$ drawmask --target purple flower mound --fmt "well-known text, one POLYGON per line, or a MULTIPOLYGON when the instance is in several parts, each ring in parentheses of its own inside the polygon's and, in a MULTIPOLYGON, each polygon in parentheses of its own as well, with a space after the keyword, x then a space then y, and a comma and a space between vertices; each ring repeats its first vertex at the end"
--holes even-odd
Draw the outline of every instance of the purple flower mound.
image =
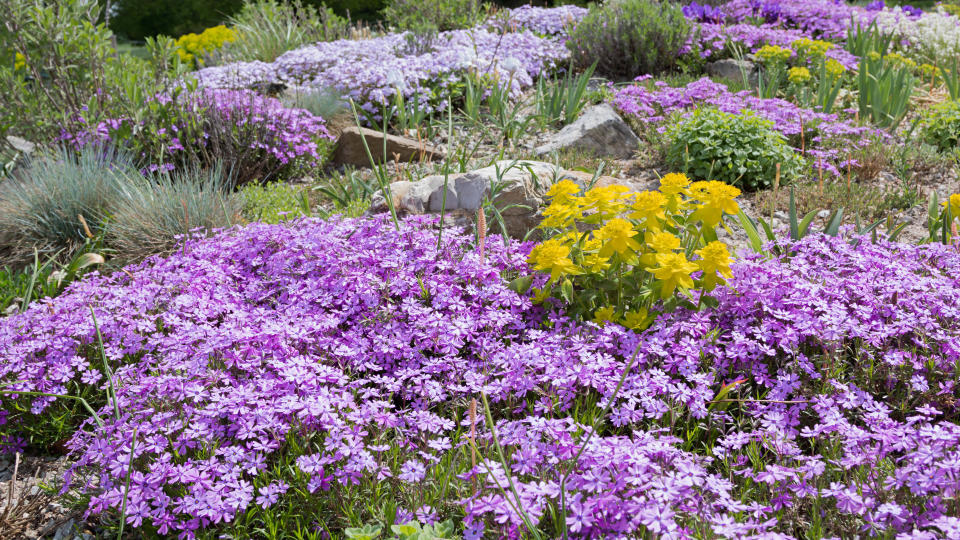
POLYGON ((795 28, 803 31, 813 38, 828 39, 842 39, 846 37, 846 31, 852 20, 865 14, 867 10, 862 7, 832 0, 732 0, 722 6, 729 18, 736 22, 740 22, 750 17, 762 18, 767 23, 776 23, 788 28, 795 28))
MULTIPOLYGON (((416 486, 464 451, 469 399, 487 394, 522 508, 548 532, 562 492, 568 529, 574 537, 695 536, 790 538, 818 516, 825 535, 844 537, 896 534, 903 538, 946 538, 960 529, 960 403, 960 253, 944 245, 848 244, 845 238, 811 237, 787 247, 792 256, 769 260, 752 259, 735 264, 731 289, 716 290, 718 307, 700 312, 674 311, 641 335, 614 325, 601 328, 545 312, 507 287, 507 280, 526 272, 527 246, 490 237, 482 260, 465 234, 446 234, 438 252, 433 221, 410 218, 396 232, 387 220, 299 220, 286 227, 256 224, 188 242, 175 256, 151 259, 112 276, 83 279, 58 298, 33 304, 26 312, 0 321, 0 382, 22 391, 75 392, 78 386, 105 390, 88 306, 94 306, 113 371, 121 418, 114 419, 112 403, 100 409, 104 429, 90 422, 68 443, 75 458, 71 482, 91 495, 89 514, 120 509, 127 469, 134 458, 126 513, 129 525, 192 537, 199 528, 222 526, 253 508, 280 505, 294 492, 336 502, 336 492, 389 481, 416 486), (584 410, 611 404, 610 420, 573 463, 585 434, 584 410), (287 477, 277 479, 271 468, 293 448, 301 448, 287 477), (402 448, 401 458, 384 458, 390 447, 402 448), (613 398, 627 364, 632 367, 613 398)), ((466 537, 517 537, 523 523, 497 485, 507 482, 481 411, 477 434, 482 460, 445 479, 458 494, 466 537)), ((20 397, 40 416, 54 398, 20 397)), ((7 413, 2 420, 14 428, 30 418, 28 413, 7 413)))
MULTIPOLYGON (((655 82, 652 90, 642 83, 622 87, 616 90, 611 103, 626 116, 631 116, 643 123, 657 126, 660 131, 666 130, 665 122, 671 113, 678 112, 686 116, 699 106, 714 106, 723 111, 735 114, 750 110, 771 121, 775 129, 793 141, 797 151, 812 159, 815 167, 822 167, 826 173, 841 177, 847 166, 858 166, 856 159, 848 159, 850 151, 864 148, 876 140, 889 140, 889 135, 878 129, 859 125, 852 119, 803 108, 791 102, 777 98, 760 98, 747 91, 731 93, 725 85, 704 77, 683 87, 675 88, 662 81, 655 82), (799 147, 801 131, 805 133, 804 148, 799 147)), ((643 76, 636 80, 643 82, 650 76, 643 76)))

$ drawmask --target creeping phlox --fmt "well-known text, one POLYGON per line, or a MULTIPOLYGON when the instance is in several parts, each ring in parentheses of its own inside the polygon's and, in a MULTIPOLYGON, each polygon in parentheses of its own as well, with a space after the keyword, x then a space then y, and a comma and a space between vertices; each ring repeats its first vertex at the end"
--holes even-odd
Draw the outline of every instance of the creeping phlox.
POLYGON ((236 32, 222 24, 205 30, 201 34, 191 33, 180 36, 176 41, 178 55, 183 63, 196 67, 202 66, 204 62, 204 56, 222 48, 227 43, 234 42, 237 38, 236 32))
POLYGON ((583 193, 580 186, 567 178, 557 183, 546 193, 552 202, 545 210, 541 227, 553 233, 531 251, 529 261, 534 269, 551 275, 544 287, 535 291, 539 302, 556 295, 570 304, 572 313, 601 324, 615 322, 634 329, 647 328, 656 316, 653 303, 663 299, 663 310, 695 300, 700 306, 711 304, 706 294, 731 277, 730 254, 726 245, 717 239, 716 229, 725 214, 739 213, 737 199, 740 189, 718 181, 691 182, 684 174, 669 174, 662 178, 659 190, 632 193, 622 185, 595 186, 583 193))

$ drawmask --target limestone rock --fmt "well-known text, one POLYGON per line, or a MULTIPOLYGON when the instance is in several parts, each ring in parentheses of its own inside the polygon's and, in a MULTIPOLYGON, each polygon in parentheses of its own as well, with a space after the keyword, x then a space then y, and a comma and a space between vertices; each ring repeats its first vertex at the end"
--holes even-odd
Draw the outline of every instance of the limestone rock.
POLYGON ((622 159, 630 158, 639 146, 639 139, 625 122, 609 104, 601 104, 587 108, 577 120, 563 128, 551 137, 549 141, 535 150, 536 155, 542 155, 567 148, 589 152, 601 156, 610 156, 622 159))

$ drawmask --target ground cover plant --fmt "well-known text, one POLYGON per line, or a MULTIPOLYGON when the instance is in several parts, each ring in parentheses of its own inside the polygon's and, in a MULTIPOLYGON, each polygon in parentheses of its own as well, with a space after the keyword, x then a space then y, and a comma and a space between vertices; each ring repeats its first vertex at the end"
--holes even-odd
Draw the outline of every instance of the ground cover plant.
POLYGON ((120 10, 78 1, 16 0, 0 34, 0 110, 0 533, 18 538, 285 539, 673 538, 960 539, 960 125, 957 10, 949 4, 916 7, 815 0, 688 2, 620 0, 561 7, 507 7, 465 0, 366 2, 381 18, 360 23, 339 4, 246 0, 215 16, 169 19, 183 34, 118 44, 108 29, 120 10), (19 482, 17 468, 49 465, 51 482, 19 482))

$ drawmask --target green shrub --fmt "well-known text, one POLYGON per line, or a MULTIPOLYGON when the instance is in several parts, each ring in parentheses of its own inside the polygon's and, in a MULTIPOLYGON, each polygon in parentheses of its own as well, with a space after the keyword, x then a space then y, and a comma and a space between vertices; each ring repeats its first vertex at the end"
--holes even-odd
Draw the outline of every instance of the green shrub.
POLYGON ((922 113, 921 128, 925 142, 937 147, 940 151, 945 151, 958 148, 960 144, 960 102, 951 100, 931 106, 922 113))
POLYGON ((310 203, 305 189, 281 182, 273 182, 263 185, 252 183, 243 186, 239 192, 243 207, 242 213, 248 220, 273 224, 290 219, 310 215, 310 203))
POLYGON ((702 108, 695 111, 687 118, 673 124, 667 131, 668 146, 666 156, 669 166, 681 168, 697 179, 718 180, 750 190, 768 187, 773 184, 777 164, 780 163, 781 181, 788 181, 798 176, 803 166, 802 160, 787 143, 783 135, 775 131, 772 123, 748 111, 738 115, 724 112, 713 108, 702 108))
POLYGON ((153 254, 170 252, 179 244, 178 236, 189 234, 199 229, 208 230, 232 226, 239 218, 241 207, 240 199, 232 192, 232 184, 220 165, 203 171, 196 170, 157 175, 151 178, 137 177, 130 178, 126 197, 119 201, 112 218, 107 236, 108 245, 115 250, 117 257, 125 261, 135 261, 153 254))
POLYGON ((432 27, 439 31, 445 31, 472 27, 481 21, 485 13, 485 9, 481 0, 388 0, 387 4, 382 13, 385 22, 390 26, 400 30, 422 29, 426 27, 432 27))
POLYGON ((234 61, 257 61, 270 62, 285 52, 298 48, 309 43, 334 40, 349 37, 350 24, 347 20, 337 15, 329 8, 322 6, 319 10, 310 5, 304 5, 298 0, 288 3, 275 0, 251 0, 244 3, 241 11, 229 19, 229 25, 238 33, 238 39, 226 47, 222 54, 225 60, 234 61))
POLYGON ((142 40, 147 37, 161 35, 177 36, 193 32, 198 33, 204 29, 222 23, 227 17, 240 10, 243 0, 114 0, 113 4, 115 11, 111 18, 110 26, 119 35, 132 40, 142 40))
MULTIPOLYGON (((85 0, 62 0, 55 2, 40 0, 10 0, 5 3, 4 24, 0 25, 0 58, 8 54, 21 60, 15 70, 0 64, 0 95, 4 98, 0 111, 0 139, 8 132, 32 141, 43 142, 56 140, 62 129, 72 132, 77 125, 87 123, 94 125, 105 118, 132 117, 144 108, 144 104, 171 84, 165 68, 156 70, 145 60, 124 54, 117 54, 112 44, 113 34, 99 21, 100 13, 96 3, 85 0)), ((166 66, 175 53, 175 48, 165 40, 162 44, 152 41, 147 45, 158 64, 166 66)))
POLYGON ((110 150, 92 148, 88 152, 77 154, 63 150, 52 155, 33 159, 28 166, 16 170, 13 177, 0 182, 0 253, 8 264, 21 264, 34 259, 35 248, 41 258, 55 257, 66 259, 76 254, 90 241, 102 235, 111 209, 124 194, 127 175, 137 174, 129 157, 110 150))
POLYGON ((578 23, 566 44, 570 51, 573 60, 582 70, 597 62, 597 72, 602 75, 621 80, 630 79, 641 74, 662 72, 674 68, 691 30, 690 24, 683 15, 679 3, 653 0, 618 0, 599 6, 592 6, 585 18, 578 23))

